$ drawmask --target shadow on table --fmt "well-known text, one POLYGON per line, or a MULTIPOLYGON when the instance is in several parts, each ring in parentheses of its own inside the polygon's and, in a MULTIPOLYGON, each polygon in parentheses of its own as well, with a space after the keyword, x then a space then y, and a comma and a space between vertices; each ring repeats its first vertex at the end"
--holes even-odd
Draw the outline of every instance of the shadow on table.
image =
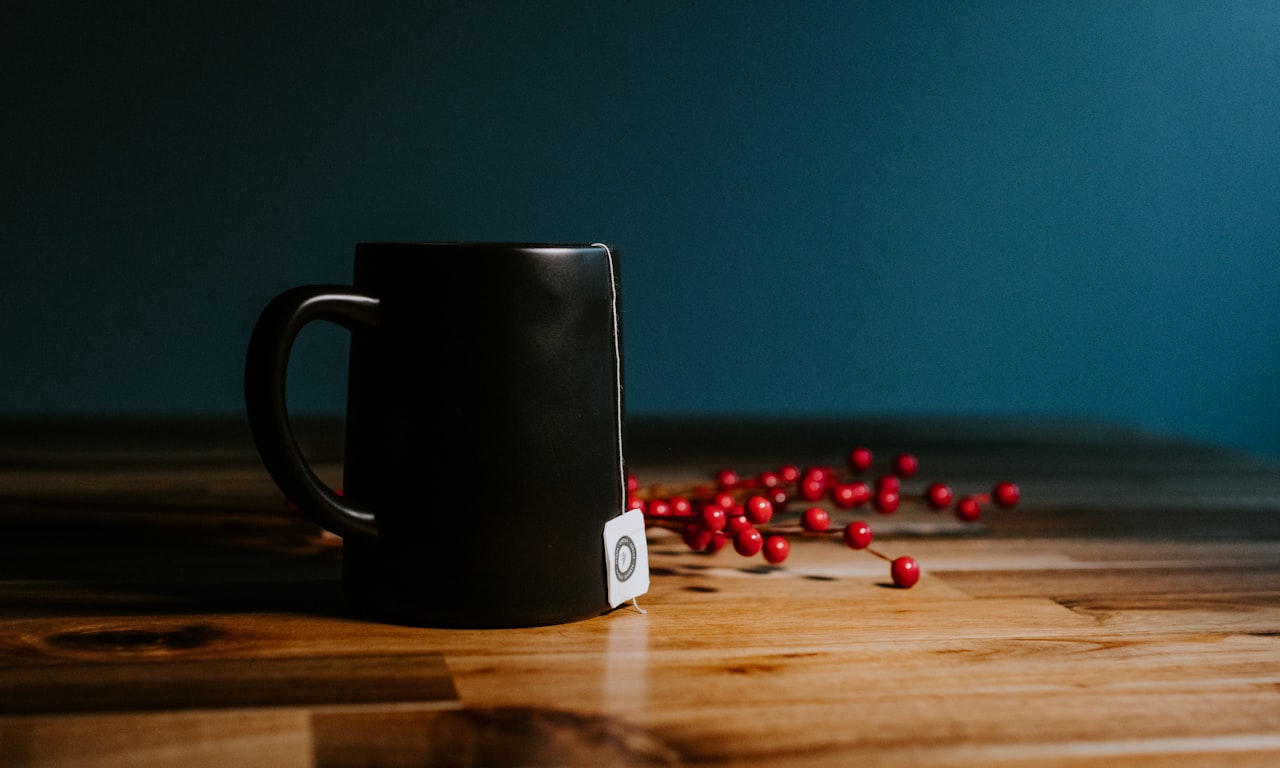
POLYGON ((341 540, 326 535, 289 509, 186 507, 132 501, 41 498, 0 498, 0 617, 280 612, 327 616, 343 616, 341 580, 341 540))

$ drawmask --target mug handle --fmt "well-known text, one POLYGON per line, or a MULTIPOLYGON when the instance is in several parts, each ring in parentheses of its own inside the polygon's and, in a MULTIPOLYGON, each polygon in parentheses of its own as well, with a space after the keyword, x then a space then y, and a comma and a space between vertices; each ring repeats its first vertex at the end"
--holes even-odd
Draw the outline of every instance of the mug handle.
POLYGON ((267 471, 286 496, 316 523, 338 535, 359 538, 375 538, 378 529, 373 514, 350 504, 317 477, 302 454, 291 427, 286 406, 286 377, 289 358, 297 335, 306 324, 314 320, 328 320, 351 330, 372 330, 380 325, 379 299, 357 292, 349 286, 313 285, 294 288, 281 293, 266 306, 255 325, 248 348, 244 380, 246 408, 250 429, 267 471))

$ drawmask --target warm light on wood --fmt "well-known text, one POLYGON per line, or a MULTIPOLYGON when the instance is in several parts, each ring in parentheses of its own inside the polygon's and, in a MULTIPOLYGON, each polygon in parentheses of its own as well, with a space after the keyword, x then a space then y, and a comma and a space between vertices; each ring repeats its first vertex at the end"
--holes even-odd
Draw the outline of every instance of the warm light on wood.
MULTIPOLYGON (((914 556, 923 575, 911 590, 891 588, 888 562, 829 539, 796 536, 782 567, 733 553, 692 554, 672 530, 650 531, 651 590, 639 602, 582 623, 518 630, 454 631, 358 622, 342 613, 339 576, 340 541, 323 537, 280 499, 241 433, 228 425, 16 427, 0 432, 0 766, 353 766, 357 765, 1172 766, 1280 764, 1280 465, 1110 428, 1060 424, 902 421, 736 425, 716 441, 677 423, 633 425, 631 471, 652 483, 686 483, 727 464, 755 471, 783 461, 840 461, 843 442, 912 450, 920 457, 919 490, 937 473, 961 490, 1003 475, 1017 479, 1023 494, 1018 509, 985 509, 979 526, 957 525, 922 507, 872 518, 878 553, 914 556)), ((302 433, 325 477, 339 483, 340 442, 330 428, 302 433)))

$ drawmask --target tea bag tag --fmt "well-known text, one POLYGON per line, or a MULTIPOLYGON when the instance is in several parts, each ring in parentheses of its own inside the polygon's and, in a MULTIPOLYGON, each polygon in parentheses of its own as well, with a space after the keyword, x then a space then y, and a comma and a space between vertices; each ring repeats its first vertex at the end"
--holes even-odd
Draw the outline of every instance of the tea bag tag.
POLYGON ((633 509, 607 522, 604 529, 604 548, 608 586, 608 599, 610 606, 615 608, 625 602, 647 592, 650 582, 643 512, 633 509))

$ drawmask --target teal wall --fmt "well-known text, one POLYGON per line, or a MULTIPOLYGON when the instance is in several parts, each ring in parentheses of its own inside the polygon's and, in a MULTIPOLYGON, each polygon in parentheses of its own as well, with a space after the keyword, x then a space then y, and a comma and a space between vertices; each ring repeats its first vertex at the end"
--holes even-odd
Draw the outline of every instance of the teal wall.
MULTIPOLYGON (((243 348, 259 308, 278 291, 299 283, 347 281, 355 241, 388 239, 608 240, 623 252, 628 405, 632 413, 878 414, 883 413, 1045 414, 1099 417, 1280 455, 1280 3, 1239 1, 759 2, 78 3, 10 2, 0 25, 0 147, 0 415, 240 413, 243 348)), ((295 412, 340 413, 344 354, 337 328, 306 331, 291 376, 295 412)), ((438 286, 440 299, 484 300, 480 286, 438 286)))

